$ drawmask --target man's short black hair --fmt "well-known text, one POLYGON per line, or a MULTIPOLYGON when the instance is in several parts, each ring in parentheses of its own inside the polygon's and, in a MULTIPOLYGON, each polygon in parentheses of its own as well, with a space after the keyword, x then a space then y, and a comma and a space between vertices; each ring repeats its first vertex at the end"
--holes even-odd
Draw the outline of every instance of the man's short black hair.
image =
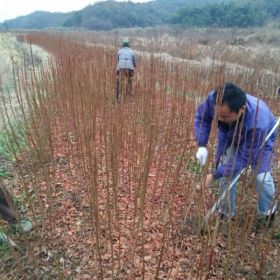
POLYGON ((214 99, 215 97, 216 104, 220 104, 222 105, 227 104, 231 112, 233 112, 238 113, 241 107, 246 104, 246 93, 237 86, 232 83, 228 82, 223 85, 218 87, 215 91, 214 94, 214 99), (216 100, 218 96, 218 100, 216 101, 216 100))

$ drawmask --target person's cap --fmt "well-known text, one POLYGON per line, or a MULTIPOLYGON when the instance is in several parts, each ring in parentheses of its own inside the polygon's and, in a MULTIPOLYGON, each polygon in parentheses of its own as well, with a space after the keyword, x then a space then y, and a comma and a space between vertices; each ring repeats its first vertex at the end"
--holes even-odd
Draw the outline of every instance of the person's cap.
POLYGON ((129 45, 129 39, 128 38, 124 38, 122 41, 122 46, 124 47, 128 47, 129 45))

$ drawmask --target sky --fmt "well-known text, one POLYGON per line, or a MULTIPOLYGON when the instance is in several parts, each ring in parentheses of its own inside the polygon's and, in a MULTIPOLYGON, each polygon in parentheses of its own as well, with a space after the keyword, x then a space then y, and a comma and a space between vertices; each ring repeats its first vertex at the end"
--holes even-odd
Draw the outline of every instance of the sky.
MULTIPOLYGON (((101 0, 0 0, 0 22, 20 16, 27 15, 33 12, 38 10, 42 11, 57 12, 68 12, 82 9, 88 5, 93 4, 101 0)), ((132 0, 132 2, 147 2, 151 0, 132 0)), ((124 0, 117 0, 122 1, 124 0)))

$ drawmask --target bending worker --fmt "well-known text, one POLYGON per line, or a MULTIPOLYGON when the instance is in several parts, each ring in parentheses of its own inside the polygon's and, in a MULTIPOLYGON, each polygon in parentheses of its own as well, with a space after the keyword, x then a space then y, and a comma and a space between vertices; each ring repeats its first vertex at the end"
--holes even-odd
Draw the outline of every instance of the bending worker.
POLYGON ((122 42, 122 48, 119 49, 117 59, 117 70, 116 75, 117 75, 116 96, 117 100, 119 100, 120 88, 119 90, 120 84, 120 76, 121 72, 128 80, 126 91, 127 94, 132 94, 132 79, 134 75, 134 71, 136 66, 136 59, 134 51, 130 48, 130 44, 128 39, 124 39, 122 42))
MULTIPOLYGON (((271 172, 273 157, 273 148, 276 137, 276 132, 274 132, 266 143, 262 149, 261 146, 266 136, 274 125, 276 121, 274 115, 266 104, 261 100, 253 96, 248 94, 232 83, 226 83, 209 94, 205 101, 198 106, 195 117, 195 138, 198 145, 196 156, 201 165, 205 165, 208 157, 207 143, 214 121, 217 125, 217 132, 218 142, 216 152, 216 168, 214 172, 206 176, 205 187, 210 187, 214 180, 218 180, 218 184, 222 191, 224 191, 237 173, 242 169, 250 165, 256 177, 256 189, 258 196, 258 211, 271 224, 275 217, 276 210, 275 193, 275 187, 271 172)), ((236 185, 230 190, 229 199, 225 199, 219 209, 221 217, 234 217, 236 213, 235 200, 236 185)))

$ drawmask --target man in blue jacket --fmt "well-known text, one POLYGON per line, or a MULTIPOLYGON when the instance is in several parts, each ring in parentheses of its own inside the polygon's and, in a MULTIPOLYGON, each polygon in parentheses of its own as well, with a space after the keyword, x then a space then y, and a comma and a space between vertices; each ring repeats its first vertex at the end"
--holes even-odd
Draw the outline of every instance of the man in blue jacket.
POLYGON ((130 48, 129 40, 127 38, 122 41, 122 48, 118 50, 117 63, 117 73, 116 71, 117 77, 116 96, 117 100, 119 100, 119 96, 120 90, 119 91, 120 81, 120 76, 121 72, 128 80, 127 89, 126 89, 128 94, 132 94, 132 80, 134 73, 134 72, 136 65, 136 59, 134 51, 130 48))
MULTIPOLYGON (((219 185, 222 189, 222 191, 226 189, 229 183, 238 172, 245 167, 251 165, 252 170, 256 176, 256 190, 258 194, 258 211, 269 221, 273 221, 276 213, 275 190, 274 182, 271 173, 273 153, 273 148, 276 137, 276 132, 271 136, 262 149, 260 148, 266 136, 274 125, 276 121, 274 115, 266 104, 261 100, 253 96, 248 94, 232 83, 226 83, 210 93, 204 102, 198 106, 195 117, 195 138, 198 145, 196 156, 201 165, 205 165, 207 160, 208 155, 207 144, 212 126, 217 126, 217 132, 218 142, 216 152, 216 168, 213 174, 206 175, 205 188, 210 187, 213 181, 219 179, 219 185)), ((234 217, 236 212, 235 203, 235 196, 236 186, 234 186, 229 195, 230 199, 222 203, 220 209, 221 216, 234 217)))

